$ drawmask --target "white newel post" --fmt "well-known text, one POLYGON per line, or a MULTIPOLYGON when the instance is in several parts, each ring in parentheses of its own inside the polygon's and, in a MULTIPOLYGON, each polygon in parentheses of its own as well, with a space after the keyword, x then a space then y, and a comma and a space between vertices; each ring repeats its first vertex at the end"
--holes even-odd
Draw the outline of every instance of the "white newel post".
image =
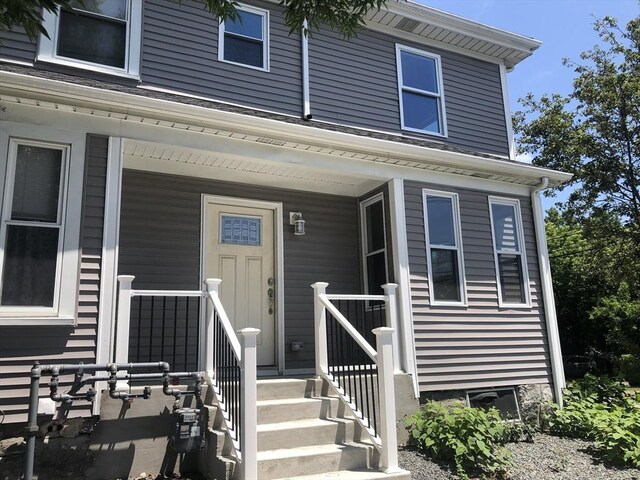
MULTIPOLYGON (((205 323, 204 336, 204 359, 205 369, 211 378, 213 378, 215 367, 215 360, 213 340, 214 336, 214 307, 209 300, 209 296, 208 295, 206 303, 208 307, 205 323)), ((206 290, 208 294, 212 293, 218 296, 219 292, 219 287, 221 283, 222 279, 212 279, 210 278, 205 280, 206 290)))
POLYGON ((243 418, 240 446, 241 454, 241 480, 253 480, 258 478, 257 471, 257 352, 256 343, 260 329, 246 328, 237 332, 239 337, 241 348, 241 410, 243 418))
POLYGON ((395 419, 395 402, 393 356, 393 341, 394 329, 387 327, 381 327, 373 330, 376 337, 376 344, 378 359, 378 383, 380 406, 380 416, 381 420, 380 435, 382 441, 381 460, 381 470, 390 473, 398 471, 397 438, 395 419))
POLYGON ((395 348, 393 350, 393 364, 394 372, 399 373, 401 372, 400 363, 400 353, 398 333, 398 317, 397 294, 398 285, 394 283, 383 284, 382 287, 386 296, 385 305, 387 327, 394 329, 393 336, 393 344, 395 348))
POLYGON ((128 350, 129 352, 130 324, 130 315, 132 292, 132 283, 135 277, 131 275, 119 275, 117 278, 119 286, 118 297, 118 304, 116 324, 115 359, 115 363, 128 363, 129 359, 128 350))
POLYGON ((326 308, 320 299, 320 295, 325 295, 328 283, 324 282, 317 282, 311 285, 314 290, 314 311, 315 333, 315 348, 316 370, 316 375, 320 377, 323 372, 328 373, 327 341, 326 324, 326 308))

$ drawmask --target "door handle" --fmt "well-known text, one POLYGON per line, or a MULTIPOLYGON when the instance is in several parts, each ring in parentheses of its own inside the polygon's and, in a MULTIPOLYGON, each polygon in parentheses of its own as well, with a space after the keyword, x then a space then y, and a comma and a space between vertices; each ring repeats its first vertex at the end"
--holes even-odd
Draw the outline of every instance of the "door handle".
POLYGON ((267 291, 267 295, 269 300, 269 306, 268 311, 269 315, 273 315, 274 311, 275 298, 273 284, 274 286, 274 280, 273 276, 268 278, 267 283, 269 287, 267 291))

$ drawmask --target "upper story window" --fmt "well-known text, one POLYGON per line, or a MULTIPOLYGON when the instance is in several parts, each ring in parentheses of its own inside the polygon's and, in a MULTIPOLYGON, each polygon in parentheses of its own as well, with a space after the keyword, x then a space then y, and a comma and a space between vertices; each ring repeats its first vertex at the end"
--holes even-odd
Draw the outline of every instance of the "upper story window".
POLYGON ((373 295, 383 294, 382 285, 388 283, 386 243, 384 203, 384 195, 381 193, 361 202, 360 207, 362 235, 362 246, 365 293, 373 295))
POLYGON ((58 14, 43 12, 44 25, 51 39, 41 36, 38 55, 38 61, 47 61, 105 73, 137 77, 139 73, 141 30, 142 0, 87 0, 79 1, 75 0, 71 2, 72 10, 59 9, 58 14))
POLYGON ((58 324, 73 325, 76 319, 79 238, 84 166, 84 135, 70 135, 43 127, 18 125, 7 123, 5 132, 0 133, 0 154, 3 159, 3 177, 0 212, 0 325, 58 324), (43 140, 24 140, 26 132, 37 136, 43 140))
POLYGON ((397 44, 396 51, 401 123, 402 129, 421 133, 443 136, 447 136, 444 98, 440 56, 397 44))
POLYGON ((425 219, 425 234, 427 249, 427 260, 431 301, 431 305, 462 305, 466 304, 465 282, 459 209, 457 195, 452 193, 429 190, 423 190, 425 219))
POLYGON ((269 71, 269 11, 243 5, 237 8, 238 16, 235 20, 226 19, 220 23, 219 36, 218 59, 224 61, 266 71, 269 71))
POLYGON ((500 307, 526 307, 530 305, 529 283, 526 257, 524 249, 524 240, 519 200, 494 197, 489 197, 489 202, 493 239, 496 274, 499 282, 498 295, 500 307))

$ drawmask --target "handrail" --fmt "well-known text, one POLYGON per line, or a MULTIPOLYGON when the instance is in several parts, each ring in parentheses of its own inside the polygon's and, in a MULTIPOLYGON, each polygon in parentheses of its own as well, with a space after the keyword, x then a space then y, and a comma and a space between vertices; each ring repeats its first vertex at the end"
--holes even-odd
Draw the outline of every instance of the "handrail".
POLYGON ((363 295, 357 294, 359 295, 343 294, 325 294, 325 297, 329 300, 357 300, 380 301, 385 301, 387 297, 384 295, 363 295))
POLYGON ((130 293, 131 296, 142 296, 179 297, 203 297, 207 295, 207 291, 191 290, 131 290, 130 293))
POLYGON ((233 328, 224 308, 217 292, 209 291, 208 293, 208 297, 211 301, 215 309, 218 313, 220 322, 231 345, 234 354, 238 360, 242 360, 241 348, 239 340, 233 328))
POLYGON ((319 294, 319 298, 320 300, 330 312, 333 316, 351 336, 371 359, 372 361, 377 362, 377 353, 375 350, 367 341, 352 325, 332 303, 326 294, 319 294))

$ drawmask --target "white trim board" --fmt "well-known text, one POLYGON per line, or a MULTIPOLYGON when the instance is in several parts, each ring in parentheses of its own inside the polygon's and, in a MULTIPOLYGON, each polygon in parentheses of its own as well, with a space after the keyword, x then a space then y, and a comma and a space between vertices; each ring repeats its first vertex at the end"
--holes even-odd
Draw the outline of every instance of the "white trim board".
MULTIPOLYGON (((233 197, 202 194, 201 198, 200 277, 204 282, 205 261, 207 257, 206 226, 206 207, 210 204, 216 204, 260 208, 274 211, 275 258, 276 314, 276 349, 275 356, 277 364, 276 368, 281 375, 285 367, 284 305, 284 235, 283 206, 281 202, 272 202, 233 197)), ((200 308, 202 313, 200 331, 205 332, 204 319, 204 308, 200 308)), ((204 342, 200 342, 199 359, 203 360, 204 356, 201 350, 204 342)))

